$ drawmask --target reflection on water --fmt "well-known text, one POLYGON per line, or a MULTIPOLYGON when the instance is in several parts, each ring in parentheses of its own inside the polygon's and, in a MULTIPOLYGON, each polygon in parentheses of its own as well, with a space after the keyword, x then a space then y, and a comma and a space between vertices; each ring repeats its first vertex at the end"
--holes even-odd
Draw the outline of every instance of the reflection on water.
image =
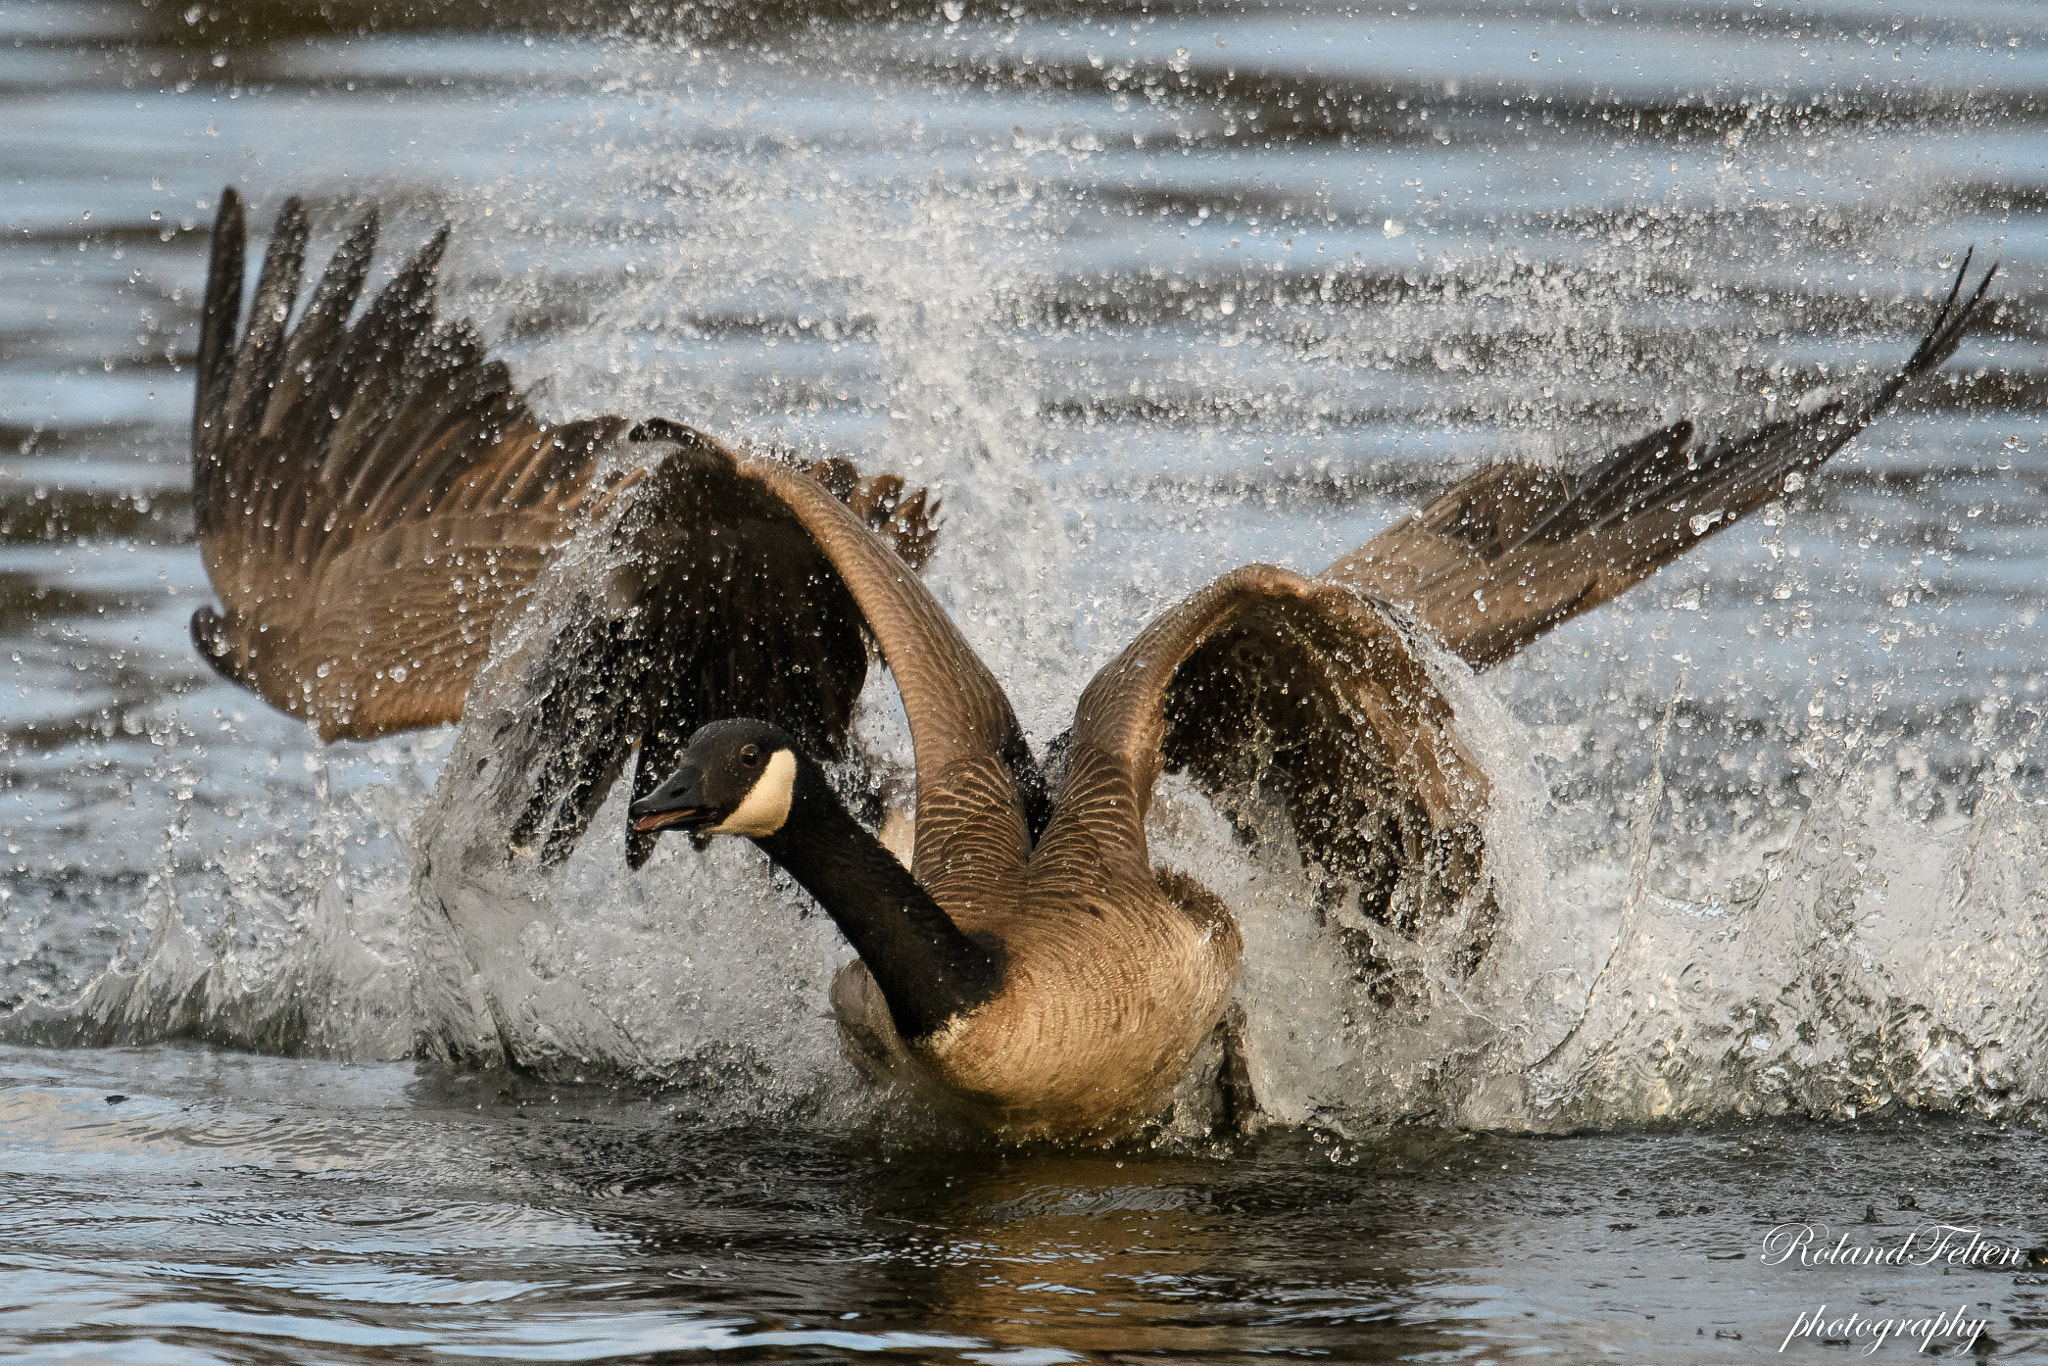
MULTIPOLYGON (((1756 1239, 1774 1221, 1948 1218, 2023 1238, 2047 1163, 2030 1128, 2048 1094, 2039 738, 2048 493, 2041 429, 2048 31, 2029 5, 1398 4, 1370 7, 647 6, 75 3, 0 6, 0 655, 0 999, 9 1038, 67 1047, 0 1054, 0 1338, 116 1359, 618 1358, 687 1351, 1028 1362, 1158 1351, 1208 1361, 1284 1350, 1371 1359, 1555 1352, 1678 1361, 1751 1357, 1815 1297, 1931 1310, 1961 1288, 1995 1311, 1994 1354, 2036 1352, 2047 1308, 2029 1276, 1765 1274, 1756 1239), (473 313, 550 412, 666 412, 743 436, 846 449, 942 484, 953 519, 933 582, 1044 744, 1091 670, 1170 597, 1246 559, 1320 566, 1483 459, 1511 451, 1568 461, 1654 421, 1746 422, 1829 378, 1898 363, 1963 247, 2001 255, 2000 307, 1935 386, 1770 511, 1480 682, 1528 796, 1506 814, 1530 854, 1516 965, 1551 985, 1460 1005, 1498 1064, 1575 1039, 1524 1091, 1430 1065, 1450 1033, 1361 1011, 1284 850, 1235 851, 1204 810, 1177 809, 1159 838, 1226 892, 1268 954, 1247 977, 1270 1096, 1303 1123, 1221 1153, 1011 1154, 944 1148, 850 1092, 819 1008, 836 941, 742 856, 666 852, 636 881, 600 840, 560 883, 579 918, 511 926, 506 951, 614 1029, 608 1059, 668 1078, 657 1091, 414 1069, 434 977, 414 921, 414 835, 453 735, 327 748, 199 666, 184 621, 209 592, 191 538, 185 429, 206 223, 229 180, 267 213, 297 191, 328 236, 374 200, 396 252, 453 219, 448 306, 473 313), (1381 1129, 1392 1114, 1567 1130, 1678 1116, 1709 1126, 1532 1140, 1381 1129), (167 1037, 328 1063, 161 1046, 167 1037)), ((904 740, 879 692, 862 731, 882 751, 904 740)))
POLYGON ((748 1349, 769 1358, 900 1350, 919 1360, 1049 1362, 1160 1354, 1202 1361, 1249 1360, 1277 1351, 1352 1360, 1502 1358, 1535 1350, 1665 1361, 1750 1360, 1818 1302, 1932 1308, 1965 1301, 1991 1315, 1998 1352, 2026 1357, 2048 1306, 2043 1274, 1953 1267, 1765 1267, 1760 1240, 1772 1225, 1812 1221, 1887 1247, 1932 1221, 1967 1224, 2007 1246, 2035 1246, 2006 1212, 2030 1207, 2044 1159, 2038 1133, 1911 1118, 1835 1126, 1783 1123, 1549 1141, 1410 1130, 1362 1146, 1279 1132, 1226 1156, 961 1151, 767 1127, 681 1125, 663 1098, 420 1071, 162 1049, 0 1053, 0 1118, 10 1137, 0 1231, 0 1334, 14 1350, 84 1349, 105 1359, 408 1360, 455 1355, 570 1361, 748 1349))

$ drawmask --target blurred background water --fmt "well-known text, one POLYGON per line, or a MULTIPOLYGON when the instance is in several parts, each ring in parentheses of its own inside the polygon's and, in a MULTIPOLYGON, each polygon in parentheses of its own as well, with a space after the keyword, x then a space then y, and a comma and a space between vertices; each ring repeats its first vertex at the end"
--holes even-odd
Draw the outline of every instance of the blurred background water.
MULTIPOLYGON (((2042 291, 2048 248, 2048 25, 2029 4, 1527 4, 703 7, 699 6, 0 2, 0 962, 0 1342, 16 1353, 115 1360, 626 1359, 658 1353, 1040 1362, 1129 1355, 1740 1359, 1822 1301, 1932 1313, 1960 1294, 1993 1324, 1980 1353, 2039 1353, 2048 1314, 2036 1273, 1764 1268, 1757 1240, 1780 1220, 1823 1220, 1877 1240, 1938 1220, 2040 1242, 2048 1065, 2040 732, 2048 507, 2042 291), (1044 744, 1092 670, 1174 596, 1247 559, 1318 568, 1489 457, 1573 460, 1677 415, 1732 428, 1831 380, 1901 362, 1967 246, 2003 260, 1996 307, 1938 381, 1766 512, 1474 684, 1505 783, 1522 979, 1460 1009, 1390 1021, 1356 996, 1285 852, 1235 850, 1187 793, 1163 803, 1157 841, 1223 891, 1247 925, 1253 1062, 1277 1123, 1257 1138, 1070 1155, 984 1151, 875 1112, 840 1075, 821 992, 843 948, 740 851, 670 852, 629 880, 610 816, 517 940, 521 962, 594 1025, 519 1073, 438 1062, 416 850, 453 732, 331 748, 203 668, 184 623, 209 592, 192 539, 186 430, 206 232, 223 183, 245 190, 261 226, 288 192, 307 196, 324 241, 375 202, 395 254, 453 221, 444 307, 474 314, 547 412, 665 413, 740 437, 843 450, 940 485, 950 516, 932 581, 1044 744)), ((866 733, 901 748, 879 686, 866 733)))

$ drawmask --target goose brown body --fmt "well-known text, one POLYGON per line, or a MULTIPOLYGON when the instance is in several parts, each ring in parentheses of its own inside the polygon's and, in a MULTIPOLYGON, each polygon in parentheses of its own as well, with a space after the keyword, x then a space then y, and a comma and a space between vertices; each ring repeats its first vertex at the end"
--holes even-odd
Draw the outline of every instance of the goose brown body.
POLYGON ((638 753, 627 858, 644 862, 661 826, 702 812, 678 785, 717 726, 759 717, 802 759, 766 767, 790 785, 731 826, 797 875, 861 951, 831 993, 848 1053, 977 1124, 1016 1138, 1111 1136, 1156 1113, 1228 1006, 1244 946, 1228 910, 1201 885, 1152 864, 1145 819, 1161 771, 1183 770, 1240 824, 1260 819, 1249 794, 1279 791, 1304 858, 1367 918, 1398 935, 1456 918, 1470 968, 1487 954, 1496 921, 1483 827, 1489 784, 1460 734, 1443 670, 1492 664, 1641 579, 1821 462, 1953 351, 1991 276, 1959 304, 1963 273, 1918 351, 1888 380, 1714 442, 1681 423, 1634 442, 1579 476, 1518 464, 1490 465, 1316 576, 1259 564, 1234 570, 1163 613, 1093 678, 1045 767, 1031 751, 1004 691, 919 579, 936 505, 892 476, 738 450, 673 421, 608 418, 553 428, 537 421, 469 330, 433 319, 434 242, 351 324, 375 228, 357 228, 288 336, 308 227, 294 204, 279 219, 249 327, 237 345, 242 209, 230 192, 217 224, 194 422, 195 490, 206 562, 227 610, 196 615, 194 637, 219 671, 335 735, 363 736, 462 715, 468 681, 567 546, 585 545, 584 578, 526 633, 524 694, 495 724, 507 844, 553 863, 574 847, 631 755, 638 753), (915 772, 914 850, 906 872, 829 791, 812 758, 839 757, 872 650, 892 674, 912 731, 915 772))
POLYGON ((1339 786, 1402 792, 1411 829, 1461 830, 1477 821, 1488 793, 1484 774, 1457 738, 1451 713, 1413 641, 1392 615, 1347 586, 1254 564, 1233 571, 1159 618, 1091 682, 1077 707, 1064 778, 1036 847, 1024 845, 999 801, 931 846, 918 842, 918 875, 960 926, 992 935, 1009 953, 1003 992, 931 1039, 905 1048, 892 1038, 882 996, 858 962, 835 984, 835 1007, 868 1053, 950 1095, 987 1126, 1026 1135, 1112 1132, 1154 1113, 1225 1010, 1242 953, 1242 938, 1223 903, 1192 879, 1152 866, 1144 827, 1154 785, 1178 730, 1184 753, 1211 724, 1249 723, 1245 708, 1272 717, 1277 690, 1349 719, 1352 736, 1402 737, 1375 752, 1333 737, 1339 786), (1283 683, 1246 702, 1243 671, 1234 698, 1202 696, 1213 686, 1189 662, 1211 652, 1250 647, 1283 683), (1174 701, 1203 719, 1170 713, 1174 701))
POLYGON ((1166 872, 1150 878, 1112 877, 1094 889, 1078 889, 1059 873, 1035 879, 1027 870, 1007 908, 960 912, 955 919, 1003 943, 1007 959, 1002 990, 993 998, 925 1039, 903 1044, 874 976, 859 959, 844 967, 832 986, 832 1004, 846 1049, 872 1075, 906 1083, 942 1111, 1013 1139, 1113 1135, 1153 1115, 1224 1012, 1238 972, 1243 942, 1227 910, 1199 885, 1166 872))

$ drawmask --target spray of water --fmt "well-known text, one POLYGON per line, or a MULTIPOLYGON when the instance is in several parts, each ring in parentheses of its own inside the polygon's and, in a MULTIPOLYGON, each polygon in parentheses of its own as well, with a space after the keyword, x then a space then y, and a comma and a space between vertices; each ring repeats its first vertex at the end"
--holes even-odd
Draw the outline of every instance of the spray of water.
MULTIPOLYGON (((1501 930, 1476 971, 1458 966, 1461 926, 1433 927, 1412 940, 1322 903, 1276 808, 1247 844, 1197 791, 1169 776, 1151 818, 1155 857, 1212 887, 1240 918, 1248 950, 1239 994, 1249 1075, 1270 1122, 1357 1129, 1400 1119, 1537 1129, 1752 1113, 1856 1114, 1891 1102, 2030 1117, 2048 1102, 2048 1014, 2038 967, 2048 949, 2047 820, 2010 753, 1963 814, 1931 821, 1896 804, 1892 751, 1855 727, 1811 743, 1808 804, 1783 841, 1754 827, 1697 834, 1667 821, 1664 758, 1677 706, 1660 705, 1648 778, 1619 797, 1555 795, 1530 760, 1543 744, 1455 660, 1433 661, 1497 795, 1485 832, 1501 930), (1724 891, 1701 901, 1668 896, 1663 867, 1686 859, 1709 869, 1724 891), (1625 841, 1585 840, 1619 809, 1625 841)), ((824 1013, 827 983, 850 951, 798 890, 737 841, 700 853, 673 841, 638 875, 620 857, 624 794, 617 791, 567 864, 547 871, 505 849, 510 766, 490 767, 536 719, 524 702, 534 660, 595 550, 565 557, 479 684, 468 723, 383 765, 411 779, 388 790, 328 784, 320 761, 300 812, 253 828, 213 857, 200 906, 175 822, 129 943, 78 998, 22 1010, 8 1036, 95 1043, 198 1036, 238 1046, 351 1058, 423 1055, 673 1083, 734 1114, 807 1107, 840 1123, 864 1107, 824 1013)), ((1061 728, 1082 683, 1168 596, 1079 556, 1071 531, 1141 483, 1114 441, 1083 474, 1058 478, 1038 419, 1044 370, 1011 314, 1049 219, 1028 188, 1029 148, 974 183, 841 176, 826 154, 798 146, 751 149, 743 172, 708 154, 654 171, 646 147, 619 145, 584 178, 622 196, 637 248, 632 272, 540 359, 579 378, 547 395, 558 412, 664 412, 753 440, 846 445, 939 491, 949 517, 930 583, 1012 694, 1040 746, 1061 728), (683 322, 787 297, 791 321, 745 377, 705 369, 683 322), (779 344, 827 348, 812 377, 766 405, 779 344), (866 403, 806 426, 822 390, 861 390, 866 403)), ((1286 359, 1364 375, 1431 345, 1432 328, 1561 334, 1580 297, 1511 262, 1477 273, 1468 263, 1399 325, 1343 336, 1286 359)), ((872 683, 854 731, 878 762, 908 763, 908 732, 886 678, 872 683)), ((507 186, 454 208, 474 226, 494 207, 513 259, 539 216, 528 192, 507 186)), ((1229 489, 1188 494, 1195 520, 1235 516, 1244 498, 1229 489)), ((487 319, 529 302, 516 282, 471 298, 487 319)), ((1190 438, 1201 456, 1237 441, 1216 423, 1190 438)), ((1219 378, 1189 360, 1178 377, 1193 387, 1219 378)))

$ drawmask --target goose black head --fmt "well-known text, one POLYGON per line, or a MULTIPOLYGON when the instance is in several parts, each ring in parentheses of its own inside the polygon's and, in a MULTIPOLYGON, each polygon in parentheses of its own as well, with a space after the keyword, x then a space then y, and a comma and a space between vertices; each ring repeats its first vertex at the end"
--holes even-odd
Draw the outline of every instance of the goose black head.
POLYGON ((676 772, 649 795, 633 803, 628 811, 635 829, 646 832, 676 827, 700 836, 728 834, 762 838, 778 833, 789 816, 800 768, 793 739, 777 728, 755 720, 727 720, 704 726, 691 737, 676 772))

